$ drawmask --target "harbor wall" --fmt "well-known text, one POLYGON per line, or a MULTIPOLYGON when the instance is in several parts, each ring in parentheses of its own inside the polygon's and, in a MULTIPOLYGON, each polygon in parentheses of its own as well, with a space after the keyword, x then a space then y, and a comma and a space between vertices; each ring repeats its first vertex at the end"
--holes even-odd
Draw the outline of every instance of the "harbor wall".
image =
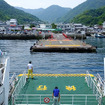
POLYGON ((83 34, 76 34, 72 33, 68 33, 66 34, 68 38, 77 39, 86 39, 86 34, 82 35, 83 34))
MULTIPOLYGON (((23 40, 35 39, 39 40, 40 39, 45 39, 52 38, 52 33, 46 33, 42 34, 0 34, 0 40, 4 39, 11 40, 16 40, 14 39, 23 40)), ((66 34, 67 36, 67 38, 78 39, 86 39, 86 35, 77 34, 73 34, 69 33, 71 34, 66 34)))
POLYGON ((51 37, 51 34, 45 34, 47 35, 40 34, 34 35, 36 34, 23 34, 19 35, 15 34, 11 35, 13 34, 7 35, 9 34, 0 34, 0 40, 5 40, 3 39, 12 40, 16 39, 21 40, 26 40, 33 39, 37 39, 37 40, 45 38, 46 39, 51 37))

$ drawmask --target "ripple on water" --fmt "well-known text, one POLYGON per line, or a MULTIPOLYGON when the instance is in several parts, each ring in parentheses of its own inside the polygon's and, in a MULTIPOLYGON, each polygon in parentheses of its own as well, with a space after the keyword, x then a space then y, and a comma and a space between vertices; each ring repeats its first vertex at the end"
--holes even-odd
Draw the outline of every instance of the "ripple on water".
POLYGON ((10 60, 11 72, 15 72, 19 73, 25 70, 27 70, 27 65, 30 60, 32 61, 34 68, 34 72, 37 73, 72 73, 86 73, 87 70, 94 74, 99 73, 103 76, 103 70, 104 66, 103 59, 105 56, 105 39, 103 39, 89 38, 85 40, 85 41, 93 45, 98 47, 97 49, 97 53, 46 53, 40 52, 30 53, 29 48, 30 50, 30 46, 31 46, 34 44, 35 40, 0 40, 0 49, 7 52, 11 59, 10 60))

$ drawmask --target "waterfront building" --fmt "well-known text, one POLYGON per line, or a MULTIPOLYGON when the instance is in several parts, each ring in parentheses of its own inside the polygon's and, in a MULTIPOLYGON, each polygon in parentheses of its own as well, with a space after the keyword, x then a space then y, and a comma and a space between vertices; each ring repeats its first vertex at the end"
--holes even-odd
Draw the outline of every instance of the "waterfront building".
MULTIPOLYGON (((86 30, 88 28, 86 26, 79 23, 79 24, 68 23, 66 24, 61 23, 57 24, 54 25, 58 26, 55 28, 60 29, 64 32, 72 32, 80 30, 81 31, 86 30)), ((35 28, 44 29, 52 29, 52 25, 50 24, 40 24, 35 28)))
POLYGON ((3 26, 0 26, 0 31, 3 31, 7 29, 3 26))
POLYGON ((10 26, 10 21, 6 21, 6 25, 9 26, 10 26))
POLYGON ((16 27, 18 24, 16 19, 11 19, 8 21, 6 21, 6 25, 12 27, 16 27))
POLYGON ((52 27, 52 25, 50 24, 39 24, 39 27, 37 28, 46 29, 51 29, 52 27))
POLYGON ((103 23, 103 31, 105 31, 105 20, 103 23))
POLYGON ((87 27, 86 26, 79 23, 80 24, 73 23, 75 24, 71 23, 67 23, 69 24, 56 24, 58 29, 60 28, 61 29, 66 32, 73 32, 79 30, 81 31, 86 30, 87 27))
POLYGON ((10 19, 10 26, 17 26, 17 20, 15 19, 10 19))
POLYGON ((0 26, 2 26, 6 25, 5 22, 0 21, 0 26))
POLYGON ((76 24, 75 22, 74 26, 75 30, 80 30, 81 31, 86 29, 87 28, 84 24, 83 26, 81 23, 76 24))
POLYGON ((103 23, 103 32, 105 32, 105 20, 103 23))
POLYGON ((105 20, 103 23, 103 27, 105 30, 105 20))
POLYGON ((71 24, 56 24, 58 29, 62 29, 64 31, 70 31, 71 29, 71 24))
POLYGON ((26 25, 25 27, 24 25, 24 30, 31 30, 30 26, 26 25))
POLYGON ((3 34, 6 29, 6 23, 1 21, 0 22, 0 34, 3 34))

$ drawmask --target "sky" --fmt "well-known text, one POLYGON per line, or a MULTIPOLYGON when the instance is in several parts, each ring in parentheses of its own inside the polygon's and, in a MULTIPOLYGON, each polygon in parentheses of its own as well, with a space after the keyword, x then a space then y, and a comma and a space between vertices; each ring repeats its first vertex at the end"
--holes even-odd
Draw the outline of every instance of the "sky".
POLYGON ((32 9, 45 8, 46 8, 52 5, 58 5, 62 7, 66 7, 73 8, 82 3, 86 1, 87 0, 5 0, 7 3, 13 6, 16 6, 25 8, 30 9, 28 8, 32 9))

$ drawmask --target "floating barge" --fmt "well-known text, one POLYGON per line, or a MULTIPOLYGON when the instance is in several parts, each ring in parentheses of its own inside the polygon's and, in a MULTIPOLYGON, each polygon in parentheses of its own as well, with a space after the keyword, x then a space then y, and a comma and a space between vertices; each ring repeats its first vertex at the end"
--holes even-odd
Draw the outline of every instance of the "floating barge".
POLYGON ((96 52, 96 48, 90 45, 83 42, 84 41, 77 40, 73 40, 70 36, 69 38, 66 34, 62 33, 64 34, 52 34, 50 39, 44 40, 40 40, 32 46, 30 47, 30 51, 33 52, 78 52, 83 53, 88 52, 86 53, 96 52))
POLYGON ((47 40, 41 40, 36 44, 32 46, 31 45, 30 51, 33 52, 77 52, 82 53, 89 52, 87 53, 96 52, 96 48, 88 44, 85 44, 84 42, 77 40, 71 40, 67 39, 61 40, 49 39, 47 40))

